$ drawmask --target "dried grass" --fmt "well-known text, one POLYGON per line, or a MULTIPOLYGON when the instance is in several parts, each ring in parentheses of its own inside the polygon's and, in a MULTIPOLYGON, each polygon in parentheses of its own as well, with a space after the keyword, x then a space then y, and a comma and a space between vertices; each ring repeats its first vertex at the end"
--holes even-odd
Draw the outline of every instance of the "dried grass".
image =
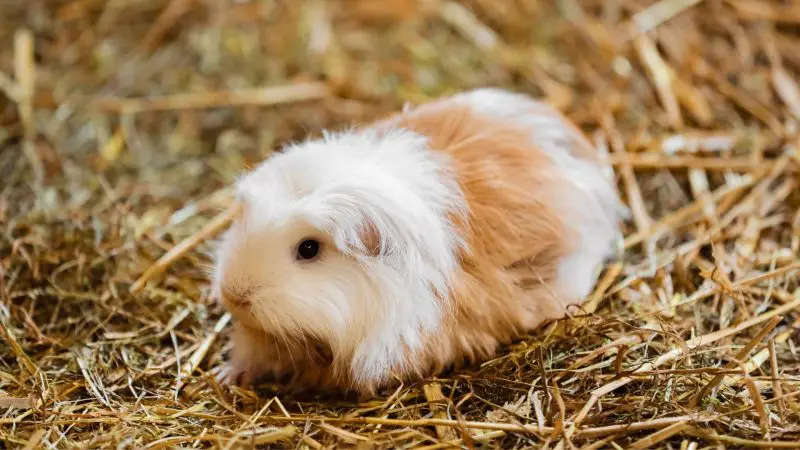
POLYGON ((800 447, 800 357, 797 346, 800 323, 800 177, 800 87, 800 3, 774 0, 514 0, 386 0, 244 0, 40 0, 0 1, 0 448, 342 447, 461 448, 482 447, 623 448, 800 447), (209 298, 205 274, 212 237, 230 217, 228 185, 245 168, 260 161, 282 143, 440 95, 484 85, 501 85, 544 97, 577 122, 611 158, 620 180, 620 189, 634 214, 626 232, 624 259, 609 266, 582 313, 539 331, 471 370, 383 393, 379 399, 360 404, 351 399, 297 397, 267 385, 255 392, 218 386, 211 377, 225 358, 229 317, 209 298))

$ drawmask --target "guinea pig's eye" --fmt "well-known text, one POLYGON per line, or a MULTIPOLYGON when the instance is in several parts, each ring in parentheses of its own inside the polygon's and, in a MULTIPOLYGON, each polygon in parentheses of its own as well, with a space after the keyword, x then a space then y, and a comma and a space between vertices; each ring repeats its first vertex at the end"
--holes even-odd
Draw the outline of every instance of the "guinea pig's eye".
POLYGON ((318 257, 321 248, 321 244, 317 240, 311 239, 305 239, 299 243, 296 252, 296 256, 297 260, 308 261, 312 260, 318 257))

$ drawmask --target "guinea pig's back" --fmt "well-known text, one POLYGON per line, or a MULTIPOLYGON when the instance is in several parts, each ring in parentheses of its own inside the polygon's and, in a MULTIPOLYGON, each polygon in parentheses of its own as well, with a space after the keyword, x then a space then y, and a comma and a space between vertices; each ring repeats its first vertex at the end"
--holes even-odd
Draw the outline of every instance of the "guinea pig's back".
POLYGON ((458 282, 473 298, 465 303, 465 308, 502 311, 499 318, 487 313, 485 320, 499 322, 491 328, 509 327, 520 312, 514 306, 521 302, 531 305, 533 318, 520 325, 527 328, 533 322, 562 316, 567 305, 577 303, 591 291, 599 266, 611 252, 618 232, 619 204, 613 183, 604 176, 601 158, 581 132, 557 111, 524 95, 493 89, 479 89, 423 105, 394 116, 382 124, 407 129, 426 136, 431 149, 448 155, 469 208, 467 223, 460 224, 468 249, 461 260, 465 270, 458 282), (489 290, 476 303, 475 296, 481 287, 489 290), (525 300, 526 292, 540 299, 525 300))
MULTIPOLYGON (((511 126, 527 136, 530 150, 540 155, 544 154, 552 165, 546 170, 556 173, 558 190, 555 197, 555 211, 573 235, 571 252, 560 261, 558 268, 559 287, 560 295, 573 301, 588 295, 593 286, 600 264, 613 253, 615 240, 620 234, 619 226, 621 219, 627 216, 627 210, 619 199, 614 180, 606 174, 613 173, 601 154, 572 122, 555 109, 526 95, 492 88, 484 88, 460 94, 450 99, 455 104, 467 105, 474 116, 511 126)), ((538 160, 531 159, 529 163, 538 164, 538 160)))

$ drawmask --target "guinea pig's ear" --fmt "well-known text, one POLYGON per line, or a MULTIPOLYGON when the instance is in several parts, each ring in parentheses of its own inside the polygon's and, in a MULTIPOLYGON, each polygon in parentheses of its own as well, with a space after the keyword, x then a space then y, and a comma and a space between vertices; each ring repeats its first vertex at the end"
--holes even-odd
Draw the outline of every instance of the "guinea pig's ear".
POLYGON ((363 223, 359 232, 359 238, 364 256, 375 257, 381 256, 384 252, 384 245, 382 242, 381 236, 377 228, 373 222, 369 220, 365 220, 363 223))

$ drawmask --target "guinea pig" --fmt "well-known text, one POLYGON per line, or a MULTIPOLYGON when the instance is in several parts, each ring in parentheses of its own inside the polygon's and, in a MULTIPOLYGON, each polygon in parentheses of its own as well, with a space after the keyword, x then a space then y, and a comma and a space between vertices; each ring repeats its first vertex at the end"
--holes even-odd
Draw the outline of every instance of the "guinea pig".
POLYGON ((551 320, 562 318, 589 294, 604 263, 614 252, 625 210, 601 156, 581 132, 556 110, 526 95, 484 87, 413 107, 378 121, 286 147, 241 178, 235 186, 242 212, 223 236, 217 250, 212 283, 213 292, 234 317, 230 362, 222 373, 222 382, 248 385, 262 376, 274 377, 300 389, 354 391, 368 396, 393 383, 435 375, 449 367, 480 362, 492 357, 499 347, 551 320))

